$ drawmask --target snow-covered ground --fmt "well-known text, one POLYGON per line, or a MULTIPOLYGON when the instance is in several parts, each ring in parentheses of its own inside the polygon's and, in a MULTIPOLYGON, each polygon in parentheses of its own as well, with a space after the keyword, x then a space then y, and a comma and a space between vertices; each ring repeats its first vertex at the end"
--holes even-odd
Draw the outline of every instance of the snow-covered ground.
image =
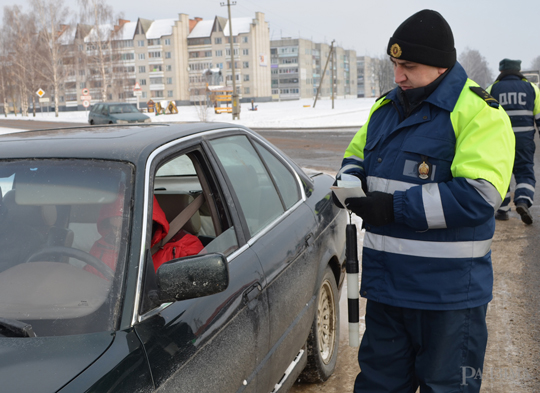
MULTIPOLYGON (((367 120, 371 106, 375 103, 375 98, 360 98, 356 99, 344 99, 334 100, 334 109, 332 109, 332 100, 318 100, 314 109, 312 100, 301 100, 263 103, 256 103, 257 111, 250 111, 251 104, 245 103, 241 104, 240 120, 232 120, 232 114, 215 114, 211 108, 206 111, 206 121, 213 122, 226 122, 256 128, 294 128, 353 127, 359 127, 367 120)), ((75 122, 86 123, 88 114, 85 110, 76 112, 60 112, 57 119, 54 112, 46 113, 37 112, 35 117, 23 117, 19 114, 16 116, 11 114, 6 118, 12 120, 17 119, 23 121, 42 121, 75 122)), ((177 114, 163 115, 157 116, 149 114, 153 122, 194 122, 202 120, 199 114, 200 108, 193 106, 179 106, 177 114)), ((0 133, 5 133, 7 129, 0 129, 0 133)), ((2 114, 0 120, 6 119, 2 114)))

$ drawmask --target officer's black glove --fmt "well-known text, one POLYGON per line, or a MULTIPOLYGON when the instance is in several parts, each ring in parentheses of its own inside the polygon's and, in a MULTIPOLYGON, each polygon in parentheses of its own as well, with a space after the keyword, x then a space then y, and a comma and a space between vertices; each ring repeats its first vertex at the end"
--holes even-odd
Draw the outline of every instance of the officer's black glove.
POLYGON ((389 224, 394 221, 393 200, 393 195, 386 193, 375 191, 373 192, 367 192, 366 197, 354 198, 348 198, 345 202, 349 210, 350 210, 363 219, 365 223, 374 226, 381 226, 389 224))

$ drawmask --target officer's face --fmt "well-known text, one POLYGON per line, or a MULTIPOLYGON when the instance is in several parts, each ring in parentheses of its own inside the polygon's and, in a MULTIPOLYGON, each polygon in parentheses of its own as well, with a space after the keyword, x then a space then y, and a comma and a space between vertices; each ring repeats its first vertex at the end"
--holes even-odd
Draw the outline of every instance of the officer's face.
POLYGON ((402 90, 412 89, 426 86, 434 81, 448 69, 444 68, 440 68, 413 62, 391 58, 391 60, 394 66, 394 71, 395 81, 402 90))

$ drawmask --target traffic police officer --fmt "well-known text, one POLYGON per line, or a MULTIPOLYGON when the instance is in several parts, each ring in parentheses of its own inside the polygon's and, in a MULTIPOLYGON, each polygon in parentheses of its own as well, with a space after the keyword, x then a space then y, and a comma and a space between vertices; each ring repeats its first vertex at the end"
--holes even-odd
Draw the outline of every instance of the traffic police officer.
POLYGON ((493 98, 467 77, 466 72, 457 61, 451 27, 437 11, 423 10, 411 16, 398 27, 388 44, 388 53, 393 64, 397 87, 377 100, 372 108, 367 122, 354 137, 346 150, 338 178, 345 174, 358 176, 367 192, 366 197, 346 199, 347 208, 364 219, 365 231, 362 258, 361 296, 367 298, 365 321, 366 325, 358 356, 361 371, 355 382, 355 392, 415 392, 419 385, 422 391, 453 392, 478 392, 487 340, 486 314, 487 304, 492 298, 493 274, 490 247, 495 227, 494 213, 500 205, 509 185, 514 157, 514 137, 508 117, 493 98))
MULTIPOLYGON (((514 194, 514 202, 517 211, 524 223, 530 225, 533 221, 529 208, 533 204, 535 184, 534 162, 535 144, 534 140, 535 130, 535 123, 540 128, 540 92, 537 86, 529 81, 520 73, 521 67, 521 60, 512 60, 505 58, 499 62, 500 74, 492 86, 488 87, 488 92, 498 100, 505 110, 510 118, 516 141, 516 148, 513 172, 516 182, 516 186, 514 194)), ((495 218, 501 220, 508 220, 509 216, 511 196, 509 190, 502 204, 496 213, 495 218)))

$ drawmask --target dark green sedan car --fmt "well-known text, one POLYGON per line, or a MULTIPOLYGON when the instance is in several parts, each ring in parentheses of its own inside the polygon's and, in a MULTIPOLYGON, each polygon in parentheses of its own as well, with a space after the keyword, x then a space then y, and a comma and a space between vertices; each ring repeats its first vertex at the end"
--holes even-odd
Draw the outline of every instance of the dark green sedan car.
POLYGON ((0 136, 0 390, 4 392, 256 392, 286 392, 302 372, 304 381, 325 381, 335 370, 339 340, 339 298, 344 275, 346 213, 333 205, 329 192, 334 179, 321 173, 308 176, 281 152, 253 131, 238 125, 200 124, 113 126, 34 131, 0 136))
POLYGON ((151 123, 150 117, 140 112, 134 105, 123 102, 107 102, 105 103, 100 103, 93 105, 89 113, 88 119, 89 125, 112 124, 143 123, 151 123))

